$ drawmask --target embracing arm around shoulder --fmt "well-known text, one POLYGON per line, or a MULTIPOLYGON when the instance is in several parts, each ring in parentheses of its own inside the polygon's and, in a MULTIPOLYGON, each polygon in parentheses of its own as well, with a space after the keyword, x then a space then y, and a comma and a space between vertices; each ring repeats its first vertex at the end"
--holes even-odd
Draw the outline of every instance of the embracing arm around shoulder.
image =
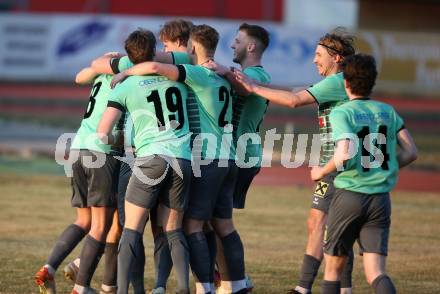
POLYGON ((98 74, 96 71, 95 71, 90 67, 85 67, 87 68, 83 68, 80 72, 77 73, 75 80, 76 83, 81 85, 94 83, 93 82, 94 80, 98 74))

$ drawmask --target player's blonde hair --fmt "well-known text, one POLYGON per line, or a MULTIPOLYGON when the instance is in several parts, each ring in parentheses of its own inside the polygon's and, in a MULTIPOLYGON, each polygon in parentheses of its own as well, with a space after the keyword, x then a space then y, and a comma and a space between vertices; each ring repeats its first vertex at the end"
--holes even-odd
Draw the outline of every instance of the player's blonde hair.
POLYGON ((355 54, 354 44, 355 37, 347 32, 345 28, 341 27, 337 27, 331 32, 326 34, 320 38, 318 44, 326 48, 328 53, 332 56, 339 55, 344 58, 351 55, 355 54))

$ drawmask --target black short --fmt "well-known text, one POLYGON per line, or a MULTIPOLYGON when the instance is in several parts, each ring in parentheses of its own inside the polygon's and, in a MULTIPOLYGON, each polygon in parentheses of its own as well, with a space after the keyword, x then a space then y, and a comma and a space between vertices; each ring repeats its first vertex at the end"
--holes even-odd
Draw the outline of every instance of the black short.
POLYGON ((253 167, 251 168, 238 168, 237 177, 233 198, 233 207, 236 209, 244 209, 245 205, 246 197, 247 192, 254 178, 260 171, 260 167, 253 167))
POLYGON ((94 151, 84 150, 80 150, 78 160, 72 164, 72 168, 73 176, 71 180, 72 191, 71 206, 80 208, 91 207, 116 207, 117 201, 116 196, 117 192, 120 161, 110 155, 94 151), (96 165, 97 159, 97 155, 104 160, 103 165, 99 167, 92 167, 96 165), (93 166, 89 164, 93 162, 93 166))
POLYGON ((357 238, 362 253, 363 252, 387 255, 390 224, 391 208, 389 193, 373 194, 366 194, 340 189, 336 189, 330 207, 328 214, 327 225, 324 241, 324 249, 325 253, 334 256, 348 255, 348 253, 357 238))
POLYGON ((217 159, 210 164, 201 166, 201 177, 192 176, 190 198, 188 209, 185 216, 189 218, 201 220, 210 220, 212 217, 224 219, 228 219, 232 218, 233 200, 233 196, 237 171, 237 168, 232 161, 228 161, 228 167, 219 167, 217 159))
POLYGON ((319 210, 327 214, 332 200, 335 189, 333 182, 337 174, 333 173, 328 175, 327 175, 317 183, 312 199, 312 204, 311 208, 319 210))
POLYGON ((129 182, 126 193, 126 200, 138 206, 150 209, 154 208, 158 202, 172 209, 183 211, 186 209, 188 202, 188 196, 191 178, 191 164, 189 160, 171 158, 161 155, 155 155, 153 156, 136 158, 132 175, 129 182))
MULTIPOLYGON (((122 162, 120 168, 119 176, 118 181, 118 194, 117 198, 118 206, 117 204, 118 210, 118 212, 119 222, 121 226, 124 226, 125 220, 125 204, 124 206, 126 192, 129 181, 130 178, 132 174, 132 170, 131 166, 134 162, 122 162)), ((124 160, 127 160, 127 157, 124 157, 124 160)))

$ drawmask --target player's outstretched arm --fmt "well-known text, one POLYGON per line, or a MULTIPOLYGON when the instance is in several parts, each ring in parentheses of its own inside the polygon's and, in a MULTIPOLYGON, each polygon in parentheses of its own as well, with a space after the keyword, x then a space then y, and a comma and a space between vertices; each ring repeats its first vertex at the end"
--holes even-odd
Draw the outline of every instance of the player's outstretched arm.
POLYGON ((397 136, 398 144, 400 148, 400 150, 398 150, 397 157, 399 165, 399 169, 409 164, 417 159, 417 152, 418 154, 417 148, 413 139, 408 130, 404 129, 403 129, 398 132, 397 136))
POLYGON ((120 118, 121 118, 122 112, 120 109, 113 107, 108 107, 105 111, 102 116, 97 129, 97 133, 99 138, 103 143, 112 145, 115 144, 118 136, 112 133, 113 128, 120 118))
POLYGON ((75 78, 75 82, 80 85, 89 84, 93 83, 94 80, 98 74, 90 67, 85 67, 87 68, 83 68, 80 72, 78 72, 75 78))
POLYGON ((297 92, 288 91, 270 88, 266 86, 259 85, 244 74, 240 71, 236 70, 234 73, 236 80, 242 84, 244 88, 250 92, 258 95, 274 103, 289 107, 294 108, 301 106, 315 103, 315 100, 312 95, 308 92, 304 90, 297 92))

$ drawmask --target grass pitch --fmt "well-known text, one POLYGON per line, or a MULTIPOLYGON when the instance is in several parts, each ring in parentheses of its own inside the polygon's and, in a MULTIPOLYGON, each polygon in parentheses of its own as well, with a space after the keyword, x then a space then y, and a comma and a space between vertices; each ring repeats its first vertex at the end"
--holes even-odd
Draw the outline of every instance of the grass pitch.
MULTIPOLYGON (((70 187, 68 178, 55 175, 41 176, 33 174, 16 174, 3 170, 0 175, 0 293, 38 293, 32 278, 34 274, 45 261, 58 235, 74 218, 74 211, 70 206, 70 187)), ((304 188, 284 187, 254 187, 249 192, 246 210, 236 213, 236 223, 245 246, 246 262, 246 272, 251 275, 255 285, 254 293, 283 293, 296 283, 306 241, 306 219, 310 203, 311 187, 304 188)), ((392 227, 388 263, 389 274, 393 277, 399 293, 440 293, 440 282, 438 274, 440 267, 440 194, 402 193, 392 194, 393 204, 392 227)), ((144 236, 147 256, 146 269, 146 287, 150 289, 153 285, 152 239, 148 228, 144 236)), ((355 259, 354 293, 373 293, 362 275, 361 257, 355 259)), ((66 263, 62 263, 56 277, 58 293, 70 293, 71 285, 63 279, 61 270, 66 263)), ((97 289, 102 278, 102 263, 91 284, 97 289)), ((314 292, 319 294, 322 275, 319 275, 315 284, 314 292)), ((67 258, 68 262, 78 255, 81 245, 67 258)), ((174 289, 175 281, 172 275, 169 285, 170 290, 174 289)))

